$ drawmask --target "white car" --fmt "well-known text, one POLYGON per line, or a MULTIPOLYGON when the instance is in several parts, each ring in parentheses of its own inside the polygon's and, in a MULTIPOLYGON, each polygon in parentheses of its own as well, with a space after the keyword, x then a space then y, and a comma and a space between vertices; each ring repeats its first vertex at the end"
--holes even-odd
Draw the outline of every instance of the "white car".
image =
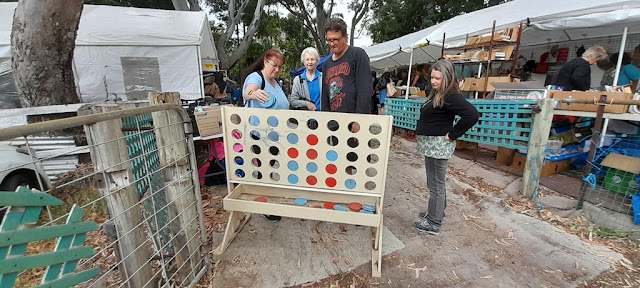
POLYGON ((30 188, 35 188, 42 191, 48 190, 51 186, 47 175, 40 161, 33 161, 29 155, 29 152, 25 149, 8 145, 0 144, 0 191, 15 191, 17 187, 22 186, 30 188))

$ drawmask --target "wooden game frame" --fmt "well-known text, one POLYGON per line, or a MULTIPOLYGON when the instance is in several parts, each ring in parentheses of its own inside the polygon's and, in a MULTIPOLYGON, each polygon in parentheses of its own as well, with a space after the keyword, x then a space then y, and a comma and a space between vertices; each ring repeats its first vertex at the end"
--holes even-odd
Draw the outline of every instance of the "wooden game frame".
POLYGON ((228 194, 223 201, 224 208, 231 213, 222 242, 213 253, 217 255, 222 254, 249 219, 251 213, 272 215, 359 225, 372 227, 372 276, 381 277, 383 215, 382 211, 389 153, 389 146, 392 134, 392 116, 286 110, 274 110, 224 106, 222 110, 222 124, 225 143, 225 161, 228 180, 228 194), (355 202, 375 207, 375 212, 371 214, 315 208, 325 202, 332 202, 345 205, 355 202), (309 203, 305 206, 295 206, 293 200, 297 198, 306 198, 309 203), (266 196, 270 202, 253 201, 258 196, 266 196), (329 170, 330 165, 336 166, 337 171, 329 170), (295 148, 297 152, 292 154, 291 148, 295 148), (238 143, 243 149, 237 148, 238 143), (289 163, 296 162, 296 166, 289 163))

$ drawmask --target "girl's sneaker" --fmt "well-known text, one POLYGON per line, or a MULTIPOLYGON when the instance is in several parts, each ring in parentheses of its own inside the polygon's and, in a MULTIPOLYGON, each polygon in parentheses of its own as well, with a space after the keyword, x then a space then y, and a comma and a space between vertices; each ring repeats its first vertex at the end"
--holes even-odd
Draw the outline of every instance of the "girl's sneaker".
POLYGON ((438 235, 440 231, 440 227, 437 227, 432 225, 427 221, 424 221, 420 222, 415 222, 413 223, 413 227, 418 230, 421 231, 429 233, 429 234, 438 235))

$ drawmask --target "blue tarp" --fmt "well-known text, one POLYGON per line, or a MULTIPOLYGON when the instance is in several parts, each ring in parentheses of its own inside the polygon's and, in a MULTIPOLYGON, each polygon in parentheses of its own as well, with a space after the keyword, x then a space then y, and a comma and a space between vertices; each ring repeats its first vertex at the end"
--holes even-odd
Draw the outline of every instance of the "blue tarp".
MULTIPOLYGON (((324 63, 326 60, 327 59, 333 55, 333 53, 331 53, 325 57, 322 57, 319 62, 317 67, 316 70, 322 72, 322 67, 324 63)), ((306 69, 307 68, 303 66, 289 73, 291 77, 294 77, 299 75, 303 73, 306 69)))

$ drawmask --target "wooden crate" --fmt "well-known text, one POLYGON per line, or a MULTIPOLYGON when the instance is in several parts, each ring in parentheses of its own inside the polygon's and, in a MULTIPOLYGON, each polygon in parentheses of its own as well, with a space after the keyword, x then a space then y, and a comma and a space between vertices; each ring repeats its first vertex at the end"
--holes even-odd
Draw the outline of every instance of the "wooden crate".
MULTIPOLYGON (((565 159, 567 160, 555 161, 546 161, 542 168, 540 176, 549 176, 559 172, 566 171, 570 169, 571 159, 565 159)), ((511 149, 503 147, 499 147, 496 158, 496 162, 503 165, 509 165, 508 160, 514 149, 511 149)), ((516 151, 513 155, 513 160, 509 166, 513 167, 519 170, 524 170, 526 163, 526 155, 521 154, 516 151)))

